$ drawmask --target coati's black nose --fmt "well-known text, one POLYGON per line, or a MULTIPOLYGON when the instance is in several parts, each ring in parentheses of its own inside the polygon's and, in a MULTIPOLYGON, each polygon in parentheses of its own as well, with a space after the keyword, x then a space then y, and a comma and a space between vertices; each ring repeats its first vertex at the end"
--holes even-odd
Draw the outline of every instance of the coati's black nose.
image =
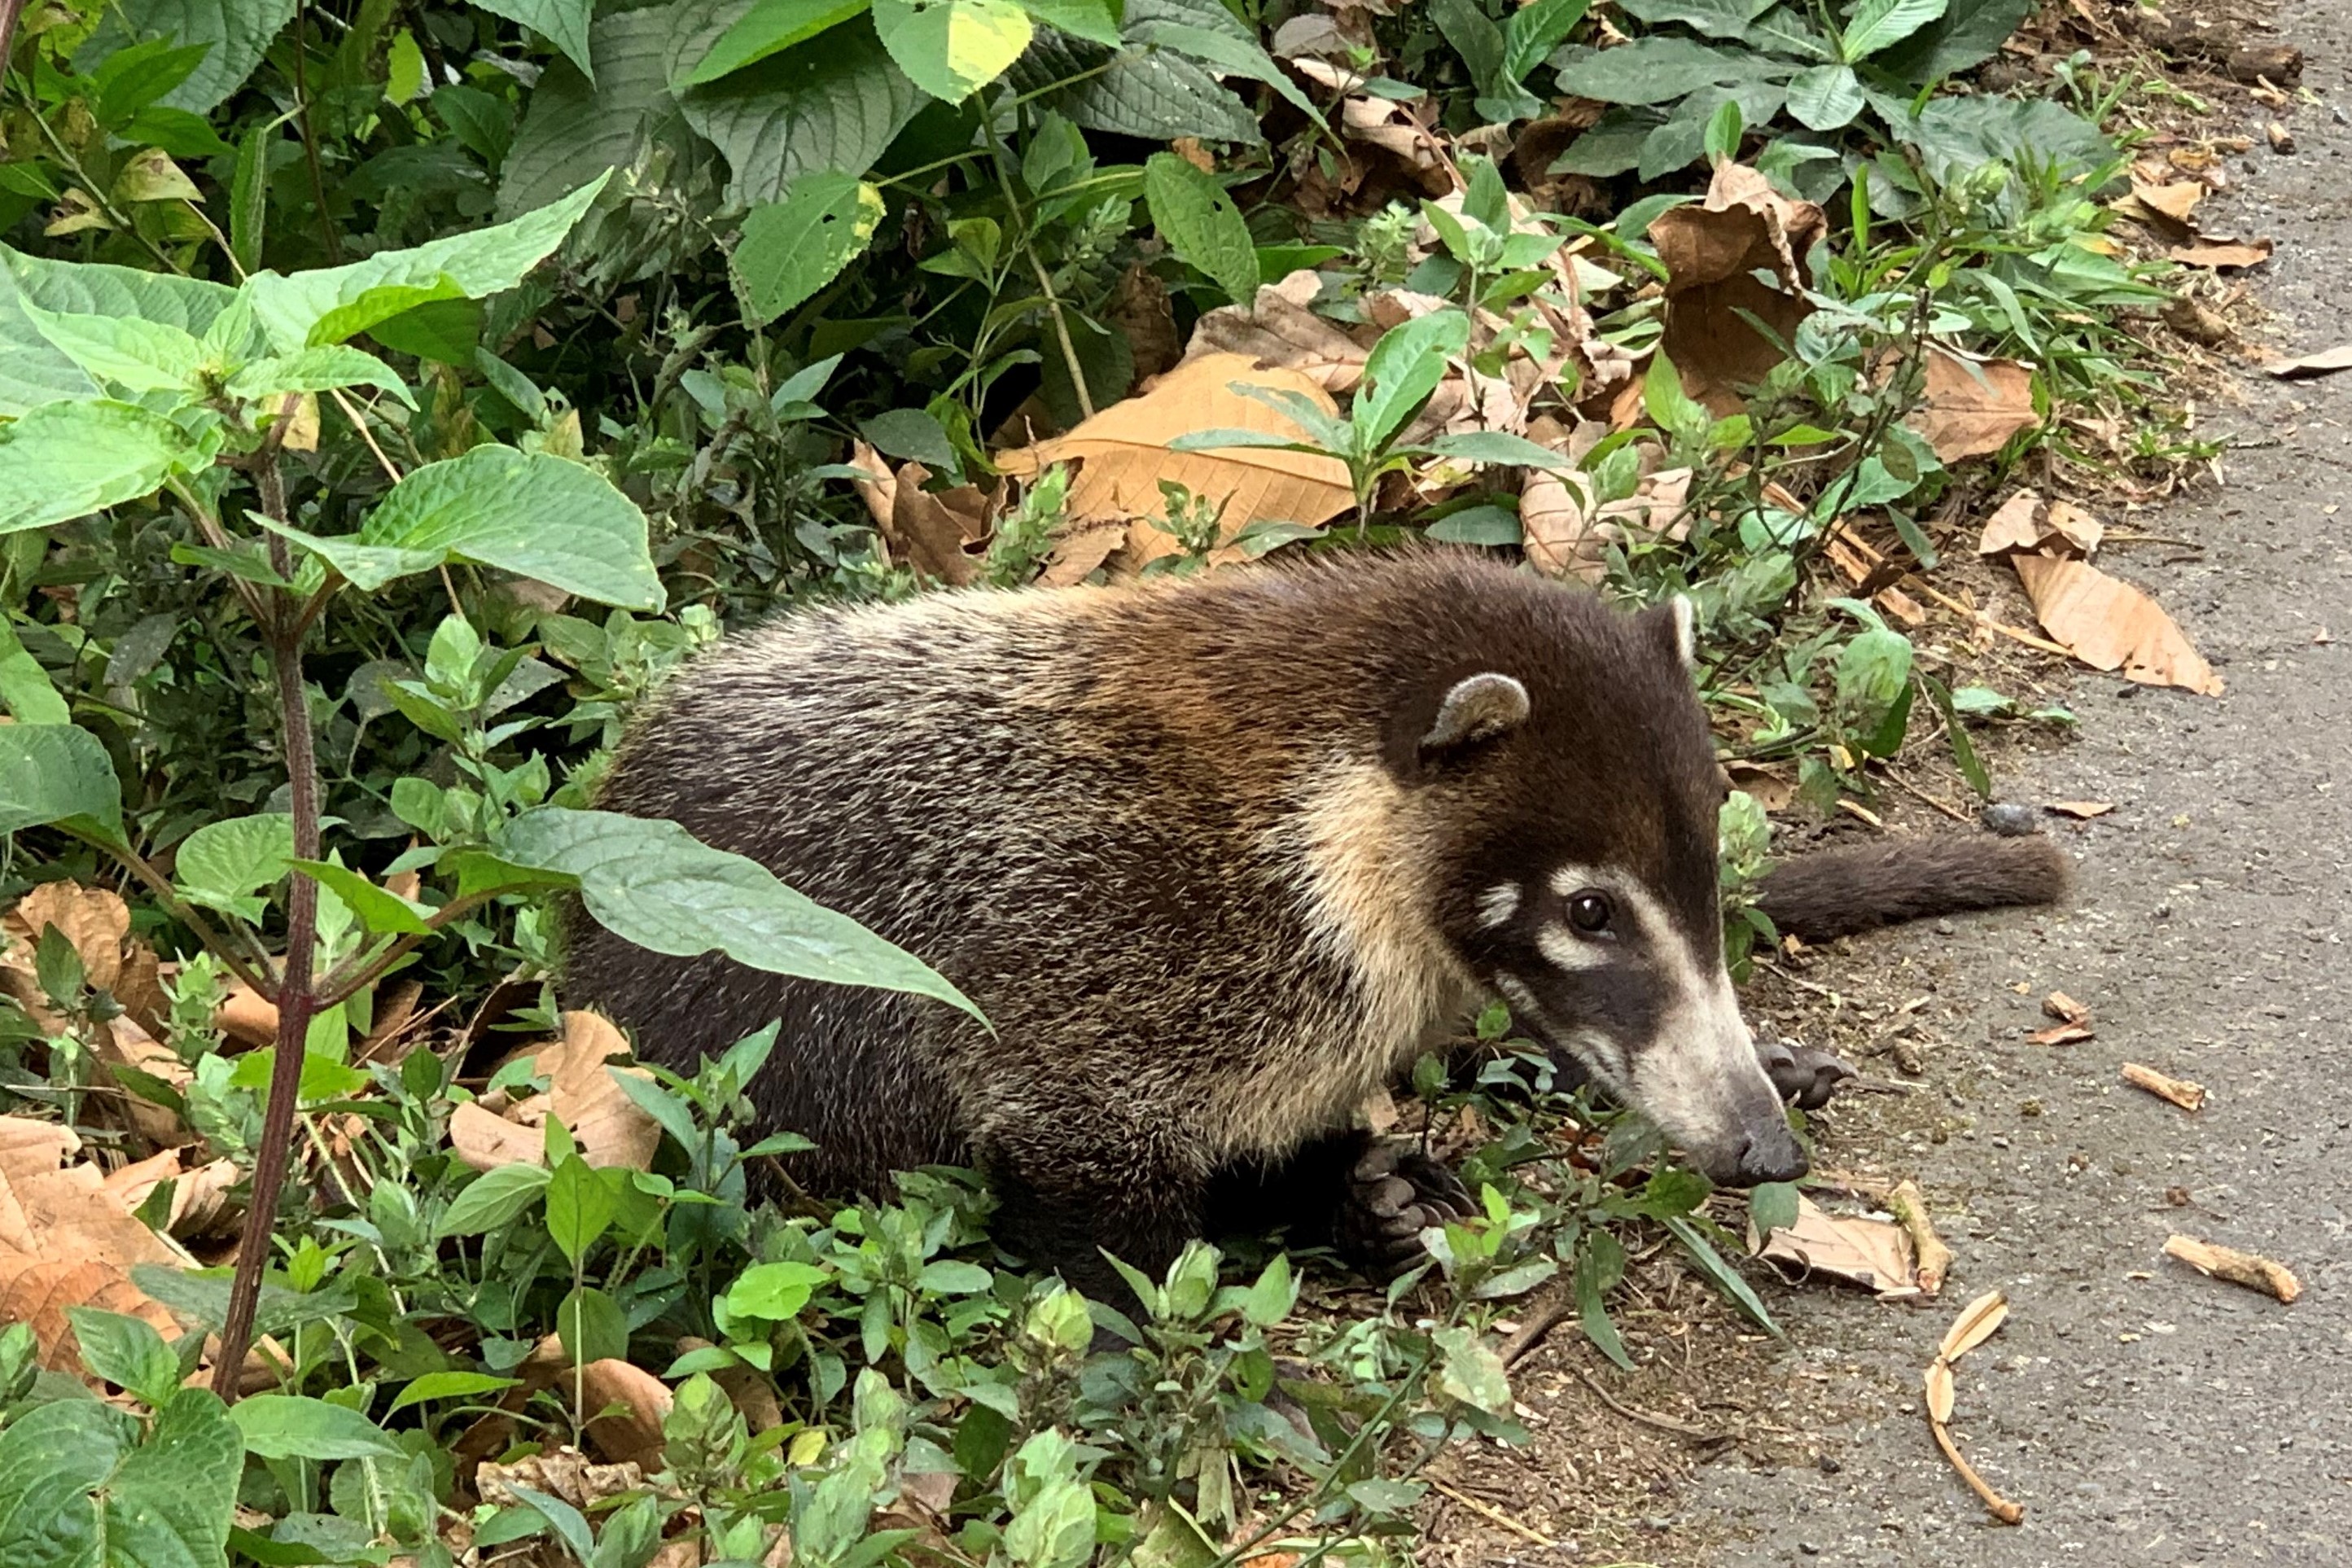
POLYGON ((1745 1136, 1736 1162, 1730 1185, 1745 1188, 1770 1183, 1791 1182, 1806 1174, 1809 1163, 1800 1145, 1783 1124, 1776 1122, 1773 1126, 1745 1136))

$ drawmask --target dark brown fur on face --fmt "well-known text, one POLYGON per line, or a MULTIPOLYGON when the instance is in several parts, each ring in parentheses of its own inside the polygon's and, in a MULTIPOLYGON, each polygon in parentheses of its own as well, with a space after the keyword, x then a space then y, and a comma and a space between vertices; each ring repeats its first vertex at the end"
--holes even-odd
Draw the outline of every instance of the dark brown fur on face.
MULTIPOLYGON (((667 959, 575 921, 566 992, 634 1029, 642 1056, 682 1067, 780 1017, 780 1047, 751 1092, 768 1125, 804 1132, 820 1145, 794 1174, 818 1190, 887 1192, 890 1172, 929 1162, 977 1163, 993 1181, 1004 1241, 1094 1289, 1109 1283, 1097 1247, 1153 1272, 1210 1222, 1213 1198, 1238 1188, 1283 1198, 1346 1182, 1362 1142, 1349 1129, 1355 1106, 1456 1026, 1493 982, 1475 942, 1477 899, 1496 879, 1538 880, 1562 862, 1601 866, 1648 892, 1693 945, 1714 931, 1714 751, 1667 614, 1623 616, 1588 595, 1473 557, 1432 553, 1097 590, 932 595, 901 605, 803 614, 730 639, 672 681, 625 741, 598 804, 678 821, 705 842, 745 855, 931 963, 988 1014, 993 1036, 948 1008, 887 993, 804 984, 712 957, 667 959), (1524 689, 1524 709, 1446 712, 1447 696, 1482 675, 1524 689)), ((1751 1057, 1738 1111, 1765 1136, 1788 1136, 1751 1057)))
POLYGON ((1972 837, 1885 842, 1808 853, 1775 865, 1760 884, 1759 906, 1780 932, 1815 942, 1931 916, 1995 908, 2053 904, 2066 898, 2072 876, 2063 850, 2044 838, 1972 837))

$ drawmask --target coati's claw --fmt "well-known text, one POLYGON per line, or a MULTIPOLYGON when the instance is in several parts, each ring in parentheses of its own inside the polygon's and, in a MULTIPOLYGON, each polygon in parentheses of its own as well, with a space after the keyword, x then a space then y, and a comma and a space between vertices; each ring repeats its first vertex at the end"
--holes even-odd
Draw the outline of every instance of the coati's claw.
POLYGON ((1352 1266, 1377 1279, 1394 1278, 1427 1257, 1419 1238, 1422 1230, 1471 1215, 1476 1206, 1466 1188, 1448 1167, 1411 1144, 1381 1142, 1369 1150, 1350 1171, 1335 1227, 1334 1242, 1341 1256, 1352 1266))
POLYGON ((1784 1102, 1811 1112, 1826 1104, 1842 1083, 1857 1076, 1854 1068, 1832 1053, 1800 1045, 1759 1042, 1758 1052, 1771 1083, 1784 1102))

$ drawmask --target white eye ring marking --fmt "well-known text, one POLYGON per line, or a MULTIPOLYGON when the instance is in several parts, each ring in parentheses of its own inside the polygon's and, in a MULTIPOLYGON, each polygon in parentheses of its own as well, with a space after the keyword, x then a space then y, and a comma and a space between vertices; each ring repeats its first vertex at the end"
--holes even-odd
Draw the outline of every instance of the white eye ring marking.
POLYGON ((1488 889, 1479 895, 1476 905, 1481 928, 1492 929, 1507 923, 1517 913, 1521 900, 1521 890, 1518 884, 1506 882, 1488 889))
POLYGON ((1597 968, 1611 962, 1612 955, 1606 945, 1580 938, 1564 926, 1547 922, 1537 933, 1537 946, 1543 957, 1559 969, 1573 972, 1597 968))

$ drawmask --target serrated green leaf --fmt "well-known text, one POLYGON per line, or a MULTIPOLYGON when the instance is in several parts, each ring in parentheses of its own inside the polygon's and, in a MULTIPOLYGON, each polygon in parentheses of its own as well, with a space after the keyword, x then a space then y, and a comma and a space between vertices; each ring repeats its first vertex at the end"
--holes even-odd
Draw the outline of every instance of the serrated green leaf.
POLYGON ((682 88, 709 82, 808 39, 867 10, 870 0, 755 0, 754 4, 729 26, 678 84, 682 88))
POLYGON ((110 759, 96 736, 73 726, 17 723, 0 727, 0 834, 16 833, 27 827, 60 824, 81 826, 109 842, 122 842, 119 783, 110 759))
POLYGON ((166 324, 200 337, 236 297, 236 290, 211 282, 107 264, 81 263, 37 258, 0 246, 0 416, 15 416, 50 401, 95 397, 100 390, 97 383, 33 326, 21 309, 26 303, 58 313, 139 319, 166 324))
POLYGON ((404 1453, 395 1441, 360 1412, 320 1399, 289 1394, 257 1394, 242 1400, 229 1411, 247 1451, 265 1458, 349 1459, 366 1458, 399 1458, 404 1453))
POLYGON ((1678 22, 1711 37, 1738 40, 1747 36, 1748 24, 1770 10, 1778 0, 1620 0, 1620 8, 1637 20, 1655 26, 1678 22))
POLYGON ((269 271, 256 274, 243 287, 261 326, 280 353, 341 342, 420 304, 440 300, 485 298, 513 287, 560 245, 609 178, 609 172, 553 204, 505 223, 404 249, 383 252, 356 263, 284 276, 269 271))
POLYGON ((1175 47, 1153 46, 1146 36, 1156 22, 1230 33, 1239 41, 1249 37, 1216 0, 1129 0, 1123 46, 1115 50, 1055 32, 1040 37, 1007 76, 1013 85, 1082 128, 1163 141, 1181 136, 1256 144, 1263 141, 1255 114, 1204 66, 1175 47))
POLYGON ((377 934, 425 934, 433 929, 426 921, 433 911, 426 906, 383 889, 354 869, 327 861, 294 859, 288 864, 306 872, 342 901, 365 930, 377 934))
POLYGON ((179 327, 133 317, 54 313, 25 300, 20 307, 26 319, 55 347, 97 381, 112 383, 133 393, 170 389, 194 390, 197 372, 207 358, 202 341, 179 327))
POLYGON ((1650 36, 1617 48, 1565 50, 1554 59, 1565 59, 1556 76, 1559 91, 1613 104, 1642 106, 1669 102, 1717 84, 1783 78, 1795 72, 1796 66, 1748 51, 1719 49, 1693 40, 1669 36, 1650 36))
POLYGON ((885 209, 879 190, 850 174, 828 172, 805 175, 795 181, 783 200, 755 206, 745 217, 740 237, 730 257, 730 267, 748 321, 762 326, 806 300, 840 274, 867 246, 885 209))
POLYGON ((1118 7, 1108 0, 1017 0, 1034 19, 1068 35, 1109 47, 1118 47, 1122 41, 1118 7))
POLYGON ((598 75, 593 84, 569 60, 551 63, 532 92, 499 169, 496 215, 506 219, 545 206, 613 169, 632 165, 646 126, 671 110, 668 62, 684 5, 677 4, 621 12, 596 19, 590 33, 598 75))
POLYGON ((42 1565, 86 1563, 94 1561, 99 1528, 98 1511, 90 1494, 112 1474, 128 1442, 124 1415, 93 1400, 68 1399, 31 1407, 0 1432, 0 1562, 42 1565))
POLYGON ((1459 353, 1468 345, 1470 319, 1458 310, 1445 309, 1407 321, 1385 332, 1369 353, 1350 416, 1361 451, 1369 454, 1381 449, 1432 394, 1446 374, 1449 356, 1459 353))
POLYGON ((70 720, 70 708, 38 661, 24 648, 13 625, 0 619, 0 704, 16 723, 31 725, 67 724, 70 720))
POLYGON ((1512 13, 1505 27, 1502 68, 1504 76, 1514 84, 1522 82, 1568 36, 1589 11, 1590 0, 1533 0, 1512 13))
POLYGON ((271 42, 296 13, 296 0, 113 0, 98 13, 99 24, 73 55, 75 72, 88 76, 117 50, 143 39, 163 37, 181 46, 205 46, 205 51, 185 79, 156 100, 162 104, 202 115, 213 110, 246 81, 261 61, 271 42))
POLYGON ((1034 33, 1028 14, 1010 0, 873 0, 872 16, 878 37, 908 78, 934 97, 953 104, 997 78, 1024 51, 1034 33))
POLYGON ((473 0, 478 8, 529 26, 551 43, 592 81, 595 73, 592 54, 590 20, 593 6, 593 0, 473 0))
POLYGON ((113 1383, 158 1409, 174 1394, 183 1377, 179 1359, 152 1325, 142 1319, 84 1306, 67 1309, 83 1365, 95 1375, 113 1383))
POLYGON ((1246 307, 1255 297, 1259 269, 1255 251, 1246 225, 1228 193, 1213 175, 1171 153, 1152 153, 1145 167, 1144 194, 1155 226, 1179 257, 1213 279, 1234 302, 1246 307))
POLYGON ((293 818, 288 814, 263 814, 215 821, 198 827, 183 841, 175 856, 173 879, 183 897, 199 905, 233 913, 251 924, 260 921, 264 902, 253 895, 285 877, 294 851, 293 818))
POLYGON ((299 350, 289 354, 268 357, 244 366, 227 380, 223 389, 231 396, 251 402, 272 400, 291 393, 312 393, 352 386, 371 385, 384 389, 413 408, 415 401, 404 381, 377 356, 341 343, 299 350))
POLYGON ((35 1408, 0 1435, 0 1562, 20 1568, 226 1568, 226 1547, 243 1456, 238 1436, 218 1399, 205 1389, 183 1389, 169 1396, 144 1443, 127 1447, 117 1415, 93 1402, 71 1399, 35 1408))
POLYGON ((542 1195, 551 1176, 545 1167, 529 1163, 516 1163, 493 1168, 473 1180, 449 1205, 439 1224, 438 1234, 445 1237, 485 1233, 509 1225, 542 1195))
POLYGON ((704 846, 673 822, 549 807, 530 812, 509 825, 494 847, 503 860, 575 881, 587 911, 615 934, 648 951, 686 958, 718 949, 749 967, 824 982, 876 986, 934 997, 979 1017, 978 1010, 960 991, 921 962, 850 919, 816 904, 750 859, 704 846))
POLYGON ((1223 31, 1190 23, 1148 18, 1137 23, 1132 31, 1133 40, 1145 46, 1172 50, 1213 69, 1265 83, 1301 112, 1311 124, 1322 124, 1324 117, 1314 102, 1254 38, 1238 38, 1223 31))
POLYGON ((354 534, 322 539, 276 524, 268 525, 317 554, 364 592, 450 561, 467 561, 529 576, 604 604, 656 611, 665 597, 647 551, 646 521, 635 504, 595 471, 564 458, 496 446, 486 446, 413 470, 389 491, 354 534))
POLYGON ((0 428, 0 534, 50 526, 154 493, 171 477, 208 467, 214 453, 168 419, 136 405, 110 399, 43 404, 0 428))
POLYGON ((1841 53, 1845 63, 1857 63, 1909 37, 1944 15, 1948 0, 1862 0, 1841 34, 1841 53))
POLYGON ((717 146, 730 164, 729 198, 748 205, 781 199, 796 180, 824 170, 862 176, 930 98, 900 69, 877 36, 873 17, 854 17, 822 35, 679 96, 678 106, 695 130, 717 146))

